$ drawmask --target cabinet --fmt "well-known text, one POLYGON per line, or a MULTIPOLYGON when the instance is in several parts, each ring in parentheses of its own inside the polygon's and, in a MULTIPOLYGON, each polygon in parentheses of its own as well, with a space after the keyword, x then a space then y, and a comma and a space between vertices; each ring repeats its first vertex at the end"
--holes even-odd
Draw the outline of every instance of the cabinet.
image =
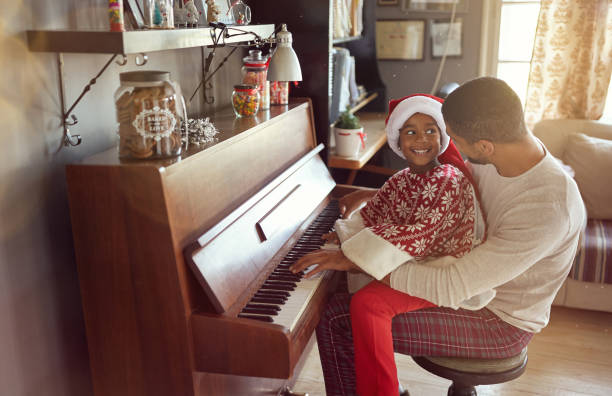
MULTIPOLYGON (((333 41, 332 36, 332 0, 293 0, 289 1, 267 0, 250 0, 249 4, 253 12, 253 19, 258 23, 286 23, 293 36, 293 46, 298 56, 302 69, 303 81, 298 83, 297 87, 291 87, 291 96, 301 96, 310 97, 313 103, 317 140, 329 147, 330 126, 335 120, 330 119, 329 111, 332 81, 332 59, 331 50, 334 45, 343 46, 348 49, 355 58, 357 82, 365 86, 369 96, 376 92, 376 98, 363 107, 362 111, 375 112, 386 112, 385 87, 379 75, 375 51, 375 13, 376 2, 372 0, 365 0, 363 6, 363 31, 360 37, 333 41)), ((327 151, 324 155, 327 162, 327 151)))

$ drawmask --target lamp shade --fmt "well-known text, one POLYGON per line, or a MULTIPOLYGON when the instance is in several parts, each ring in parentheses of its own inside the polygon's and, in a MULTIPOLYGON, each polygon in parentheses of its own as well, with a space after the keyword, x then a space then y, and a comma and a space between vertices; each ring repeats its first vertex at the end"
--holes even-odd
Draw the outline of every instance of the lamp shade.
POLYGON ((302 81, 302 77, 301 68, 296 54, 291 46, 292 40, 292 36, 290 32, 288 32, 285 24, 283 24, 281 31, 277 32, 276 39, 277 47, 270 61, 268 69, 268 80, 273 81, 302 81))

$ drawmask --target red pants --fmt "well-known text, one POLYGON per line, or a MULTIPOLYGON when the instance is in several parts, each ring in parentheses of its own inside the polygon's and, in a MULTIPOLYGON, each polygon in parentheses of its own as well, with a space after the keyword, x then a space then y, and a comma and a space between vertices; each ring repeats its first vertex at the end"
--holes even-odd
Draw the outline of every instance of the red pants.
POLYGON ((399 386, 394 356, 394 350, 392 334, 392 318, 399 314, 426 308, 435 307, 435 305, 425 300, 395 290, 377 281, 373 281, 353 295, 350 305, 351 322, 353 338, 357 395, 362 396, 378 395, 382 396, 397 395, 399 386))

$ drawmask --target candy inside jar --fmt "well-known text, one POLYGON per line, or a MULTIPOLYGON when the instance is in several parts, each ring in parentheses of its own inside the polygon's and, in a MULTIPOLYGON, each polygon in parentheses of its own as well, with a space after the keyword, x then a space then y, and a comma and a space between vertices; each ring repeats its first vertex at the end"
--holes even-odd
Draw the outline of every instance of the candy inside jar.
POLYGON ((257 86, 240 84, 241 85, 235 85, 232 95, 232 103, 235 114, 239 117, 255 116, 260 106, 260 95, 257 86))

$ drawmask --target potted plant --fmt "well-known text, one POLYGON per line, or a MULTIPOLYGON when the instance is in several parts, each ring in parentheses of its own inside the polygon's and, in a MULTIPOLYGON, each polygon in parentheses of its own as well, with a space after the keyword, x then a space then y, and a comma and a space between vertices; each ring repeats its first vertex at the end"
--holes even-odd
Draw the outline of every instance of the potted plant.
POLYGON ((334 125, 335 140, 336 146, 336 155, 350 157, 356 156, 361 148, 365 148, 365 135, 363 131, 363 127, 360 122, 359 118, 350 111, 350 107, 347 106, 346 110, 342 112, 334 125))

